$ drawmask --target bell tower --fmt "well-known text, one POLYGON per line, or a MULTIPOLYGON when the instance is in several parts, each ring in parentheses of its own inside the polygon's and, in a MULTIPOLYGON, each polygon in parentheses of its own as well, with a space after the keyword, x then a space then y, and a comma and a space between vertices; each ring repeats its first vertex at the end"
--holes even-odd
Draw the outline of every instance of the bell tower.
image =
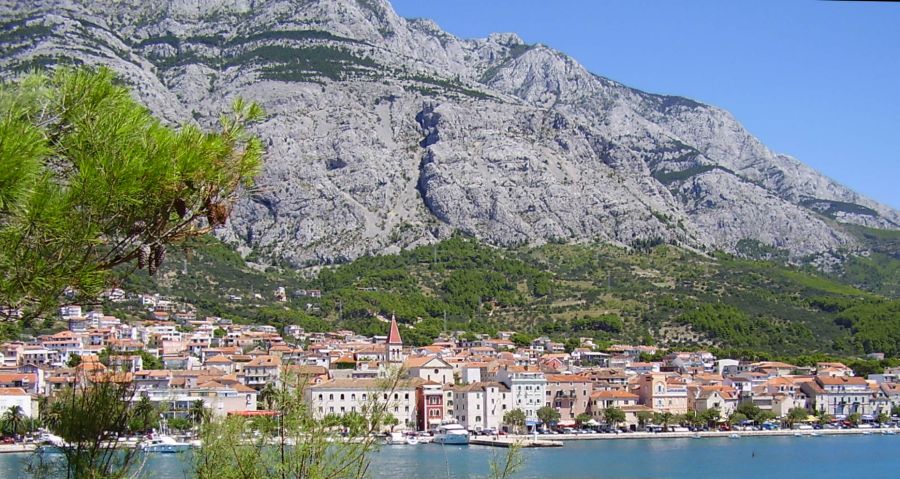
POLYGON ((400 335, 398 325, 394 316, 392 315, 389 334, 386 343, 386 361, 389 363, 400 363, 403 361, 402 354, 402 348, 403 346, 402 339, 400 335))

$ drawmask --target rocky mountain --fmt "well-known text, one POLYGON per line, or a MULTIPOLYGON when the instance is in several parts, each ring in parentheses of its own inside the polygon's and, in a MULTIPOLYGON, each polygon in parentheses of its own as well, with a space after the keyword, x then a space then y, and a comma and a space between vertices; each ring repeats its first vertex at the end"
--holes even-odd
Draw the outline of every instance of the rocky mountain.
POLYGON ((852 191, 790 157, 772 152, 743 128, 729 112, 685 98, 648 94, 588 72, 569 56, 541 45, 526 45, 515 34, 495 34, 485 39, 463 40, 441 30, 433 21, 401 19, 385 0, 172 0, 165 2, 94 0, 0 1, 0 70, 5 76, 58 63, 108 65, 120 73, 152 111, 173 124, 194 121, 209 127, 236 95, 259 101, 270 115, 256 128, 268 146, 267 163, 255 189, 236 208, 221 236, 249 255, 272 256, 300 265, 326 263, 428 243, 460 231, 499 245, 560 241, 607 241, 628 245, 670 242, 701 250, 781 249, 795 258, 857 248, 856 239, 842 227, 843 222, 888 229, 900 229, 900 213, 852 191))

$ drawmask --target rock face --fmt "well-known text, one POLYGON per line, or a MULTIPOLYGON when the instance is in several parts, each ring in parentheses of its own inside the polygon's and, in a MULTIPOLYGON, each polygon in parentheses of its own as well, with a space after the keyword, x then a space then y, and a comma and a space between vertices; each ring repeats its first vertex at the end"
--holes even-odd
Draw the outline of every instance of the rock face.
POLYGON ((152 111, 174 124, 195 121, 209 127, 237 95, 263 104, 269 117, 255 129, 266 140, 268 155, 263 174, 219 235, 251 254, 277 257, 299 265, 325 263, 436 241, 458 230, 501 245, 555 241, 610 241, 622 244, 669 242, 695 248, 734 251, 748 241, 787 250, 794 258, 855 246, 841 223, 900 229, 899 212, 859 195, 789 157, 771 152, 725 111, 684 98, 648 94, 595 75, 564 54, 540 45, 525 45, 515 34, 495 34, 485 39, 462 40, 446 33, 430 20, 403 20, 382 0, 172 0, 168 2, 62 0, 0 1, 0 69, 5 75, 57 63, 107 65, 117 70, 152 111))

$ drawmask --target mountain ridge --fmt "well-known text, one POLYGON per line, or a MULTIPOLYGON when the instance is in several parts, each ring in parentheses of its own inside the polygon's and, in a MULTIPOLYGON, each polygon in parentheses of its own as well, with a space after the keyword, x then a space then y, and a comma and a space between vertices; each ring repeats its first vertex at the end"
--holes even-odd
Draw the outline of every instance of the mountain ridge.
POLYGON ((498 245, 563 241, 607 241, 622 245, 652 242, 673 243, 694 249, 738 252, 741 242, 752 241, 787 252, 795 259, 862 251, 862 246, 841 222, 892 230, 900 228, 900 213, 846 188, 787 155, 773 153, 724 110, 690 99, 642 92, 590 72, 567 55, 542 45, 526 45, 516 34, 495 34, 483 39, 458 39, 427 19, 403 20, 386 1, 177 0, 166 3, 60 1, 0 1, 0 65, 6 71, 57 63, 107 64, 114 68, 153 112, 173 123, 196 121, 207 127, 237 94, 261 102, 270 115, 256 130, 267 143, 269 158, 256 188, 236 207, 228 226, 217 234, 247 255, 284 259, 296 265, 323 264, 435 242, 458 230, 498 245))

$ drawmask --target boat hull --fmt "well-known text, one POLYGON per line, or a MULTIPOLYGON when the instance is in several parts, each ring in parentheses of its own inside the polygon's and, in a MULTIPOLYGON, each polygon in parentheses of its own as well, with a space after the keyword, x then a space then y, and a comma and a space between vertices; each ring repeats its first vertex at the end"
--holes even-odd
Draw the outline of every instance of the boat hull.
POLYGON ((448 435, 443 435, 434 437, 434 442, 446 445, 469 445, 469 439, 468 435, 458 434, 450 434, 448 435))
POLYGON ((187 444, 154 444, 152 445, 148 445, 141 449, 145 452, 152 453, 158 453, 171 454, 183 452, 189 450, 191 446, 187 444))

